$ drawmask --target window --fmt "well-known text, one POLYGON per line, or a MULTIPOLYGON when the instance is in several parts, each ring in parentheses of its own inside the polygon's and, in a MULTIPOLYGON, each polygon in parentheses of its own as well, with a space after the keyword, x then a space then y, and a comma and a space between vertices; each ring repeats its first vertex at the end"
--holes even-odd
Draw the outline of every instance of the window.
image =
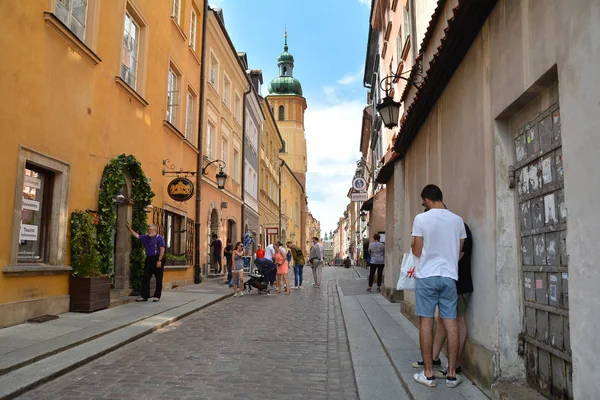
POLYGON ((211 161, 213 158, 213 147, 215 131, 215 127, 211 124, 209 122, 207 132, 207 136, 206 145, 207 143, 206 151, 206 155, 211 161))
POLYGON ((284 174, 283 177, 284 187, 287 187, 287 174, 284 174))
MULTIPOLYGON (((403 8, 403 25, 401 31, 402 29, 402 40, 403 46, 411 32, 411 22, 410 18, 409 9, 407 8, 403 8)), ((407 2, 407 6, 408 8, 408 4, 407 2)))
POLYGON ((173 0, 172 4, 172 8, 171 17, 173 17, 179 25, 180 21, 180 17, 181 7, 180 0, 173 0))
POLYGON ((191 141, 193 137, 193 123, 194 119, 195 99, 193 94, 188 88, 186 107, 186 121, 185 136, 188 141, 191 141))
POLYGON ((57 0, 55 13, 56 17, 62 21, 81 41, 85 41, 85 31, 87 19, 87 6, 88 0, 57 0))
POLYGON ((121 66, 121 77, 131 88, 136 89, 138 73, 138 67, 140 32, 140 27, 129 12, 126 12, 125 19, 123 48, 121 66))
POLYGON ((215 88, 215 90, 217 86, 218 74, 218 63, 215 58, 211 55, 210 62, 209 81, 215 88))
POLYGON ((196 40, 197 18, 197 14, 194 8, 191 9, 190 24, 190 46, 192 50, 196 51, 196 40))
POLYGON ((240 96, 236 93, 235 95, 234 108, 234 116, 239 122, 241 119, 241 100, 240 96))
POLYGON ((265 124, 262 124, 261 127, 261 145, 265 143, 266 141, 266 135, 265 128, 265 124))
POLYGON ((224 77, 223 82, 223 102, 229 109, 230 105, 230 95, 231 83, 227 77, 224 77))
POLYGON ((18 262, 46 262, 46 247, 48 243, 48 227, 50 215, 51 198, 53 179, 53 173, 47 170, 31 165, 27 163, 25 169, 22 203, 21 220, 19 237, 18 258, 18 262))
MULTIPOLYGON (((222 143, 221 155, 221 159, 227 166, 228 152, 228 143, 227 139, 223 138, 222 143)), ((227 168, 225 165, 224 172, 226 172, 227 168)))
POLYGON ((282 105, 280 106, 279 107, 279 121, 283 121, 285 120, 284 116, 285 112, 285 109, 283 105, 282 105))
POLYGON ((239 165, 240 167, 239 160, 239 152, 238 150, 234 150, 233 163, 233 178, 234 180, 239 181, 239 165))
POLYGON ((185 239, 186 225, 185 217, 175 213, 167 211, 165 211, 165 251, 167 254, 178 255, 185 255, 186 251, 185 247, 186 241, 185 239))
POLYGON ((283 142, 283 146, 282 153, 287 153, 288 151, 287 142, 285 139, 283 142))
POLYGON ((166 120, 173 125, 176 126, 177 120, 177 115, 179 108, 179 91, 178 87, 179 83, 179 77, 171 66, 168 71, 168 82, 167 101, 167 105, 166 120))

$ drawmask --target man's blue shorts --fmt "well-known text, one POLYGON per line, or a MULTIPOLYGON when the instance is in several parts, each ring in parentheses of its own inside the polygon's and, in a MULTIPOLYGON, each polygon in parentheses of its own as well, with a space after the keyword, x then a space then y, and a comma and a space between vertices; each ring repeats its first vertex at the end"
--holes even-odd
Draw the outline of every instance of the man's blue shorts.
POLYGON ((422 278, 416 278, 416 288, 415 292, 416 298, 416 315, 423 317, 433 318, 435 315, 435 310, 436 304, 439 308, 441 318, 448 319, 455 319, 457 312, 457 301, 458 297, 456 287, 456 281, 450 278, 438 276, 422 278))

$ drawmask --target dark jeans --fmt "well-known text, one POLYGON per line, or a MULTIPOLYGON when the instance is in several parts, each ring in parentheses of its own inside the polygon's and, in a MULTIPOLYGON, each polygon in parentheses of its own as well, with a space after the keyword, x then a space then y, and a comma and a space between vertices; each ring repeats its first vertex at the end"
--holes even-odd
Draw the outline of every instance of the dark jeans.
POLYGON ((222 256, 220 253, 218 254, 213 254, 213 261, 214 269, 215 273, 221 273, 222 269, 222 259, 221 261, 222 256))
POLYGON ((150 281, 153 274, 156 278, 156 285, 155 292, 153 297, 160 298, 162 291, 162 285, 164 269, 164 258, 163 260, 161 268, 157 268, 156 265, 158 261, 158 255, 153 256, 147 256, 145 260, 144 271, 142 281, 141 296, 147 300, 150 296, 150 281))
POLYGON ((381 288, 382 280, 382 273, 384 266, 384 264, 370 264, 369 283, 369 287, 372 287, 375 274, 376 270, 377 272, 377 286, 381 288))
POLYGON ((295 286, 297 287, 302 285, 303 279, 303 271, 304 265, 300 265, 296 264, 294 266, 295 286))
POLYGON ((233 275, 232 276, 233 261, 232 259, 228 259, 226 258, 227 276, 227 281, 230 282, 231 282, 233 275))

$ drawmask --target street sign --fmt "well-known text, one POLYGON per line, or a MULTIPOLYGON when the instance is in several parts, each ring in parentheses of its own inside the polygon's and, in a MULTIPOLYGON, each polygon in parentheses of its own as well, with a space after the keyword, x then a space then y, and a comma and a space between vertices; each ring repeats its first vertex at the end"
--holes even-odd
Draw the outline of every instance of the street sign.
POLYGON ((355 202, 358 201, 364 201, 368 200, 368 194, 365 192, 353 192, 351 195, 351 201, 355 202))
POLYGON ((277 235, 278 233, 278 228, 266 228, 266 234, 269 235, 277 235))
POLYGON ((367 183, 365 179, 361 177, 357 177, 353 179, 352 186, 355 191, 359 191, 360 192, 365 191, 367 187, 367 183))

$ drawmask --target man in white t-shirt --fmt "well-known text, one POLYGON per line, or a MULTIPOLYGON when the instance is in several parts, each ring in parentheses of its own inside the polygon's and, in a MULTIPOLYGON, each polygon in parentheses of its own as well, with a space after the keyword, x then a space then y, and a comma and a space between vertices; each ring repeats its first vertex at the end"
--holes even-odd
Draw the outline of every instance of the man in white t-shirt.
POLYGON ((436 307, 437 305, 447 333, 449 359, 446 386, 455 388, 462 380, 456 375, 455 368, 458 355, 459 341, 458 327, 456 319, 457 299, 456 281, 458 280, 458 262, 466 234, 462 218, 446 209, 443 200, 443 195, 439 187, 429 184, 422 190, 421 195, 426 212, 420 214, 415 217, 412 230, 413 242, 412 249, 413 255, 421 258, 415 272, 416 282, 416 313, 420 318, 420 342, 425 371, 414 375, 415 381, 430 387, 436 386, 432 357, 433 347, 433 327, 436 307))

